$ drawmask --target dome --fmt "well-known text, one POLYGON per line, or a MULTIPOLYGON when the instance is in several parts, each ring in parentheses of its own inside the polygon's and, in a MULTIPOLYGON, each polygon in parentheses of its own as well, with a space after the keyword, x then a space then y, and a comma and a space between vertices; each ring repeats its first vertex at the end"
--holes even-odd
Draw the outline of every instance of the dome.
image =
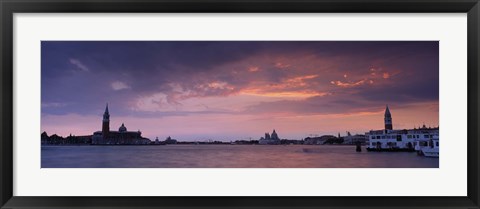
POLYGON ((124 126, 123 122, 120 128, 119 127, 119 132, 126 132, 127 130, 128 129, 124 126))

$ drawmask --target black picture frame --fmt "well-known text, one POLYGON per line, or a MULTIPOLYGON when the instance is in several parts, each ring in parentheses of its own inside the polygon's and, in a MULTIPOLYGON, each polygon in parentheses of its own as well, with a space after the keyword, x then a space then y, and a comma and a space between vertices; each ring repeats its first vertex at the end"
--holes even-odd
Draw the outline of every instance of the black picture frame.
POLYGON ((0 0, 1 16, 1 53, 0 60, 1 68, 0 115, 2 123, 0 130, 1 134, 0 153, 0 202, 1 208, 470 208, 480 208, 479 197, 479 155, 480 147, 478 142, 479 132, 478 120, 479 116, 478 96, 479 92, 479 62, 480 58, 479 35, 480 5, 478 0, 334 0, 147 0, 87 0, 83 1, 73 0, 0 0), (441 13, 468 13, 468 24, 468 167, 468 195, 464 197, 364 197, 359 196, 351 197, 29 197, 13 196, 13 120, 13 111, 15 107, 13 103, 13 28, 13 14, 18 13, 152 13, 156 12, 173 13, 209 12, 216 13, 256 13, 260 12, 273 13, 285 12, 298 13, 441 13))

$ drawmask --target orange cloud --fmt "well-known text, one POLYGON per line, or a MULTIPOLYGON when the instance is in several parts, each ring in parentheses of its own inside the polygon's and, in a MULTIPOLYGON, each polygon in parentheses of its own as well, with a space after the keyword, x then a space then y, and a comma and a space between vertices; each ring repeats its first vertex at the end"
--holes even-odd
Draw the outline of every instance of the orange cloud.
POLYGON ((303 76, 299 76, 285 79, 281 82, 277 84, 268 84, 262 83, 254 85, 245 89, 240 92, 241 94, 250 95, 269 97, 276 97, 305 98, 317 96, 324 96, 329 93, 320 92, 312 90, 303 90, 308 86, 308 82, 305 81, 311 79, 318 77, 318 75, 305 75, 303 76))
POLYGON ((251 89, 246 89, 240 92, 240 94, 241 94, 266 97, 282 97, 297 98, 301 98, 301 99, 318 96, 325 96, 331 94, 327 92, 303 91, 269 91, 268 89, 254 88, 249 88, 251 89))
POLYGON ((279 86, 290 87, 294 87, 305 86, 308 84, 304 81, 310 79, 312 79, 318 77, 318 75, 308 75, 304 76, 300 76, 292 78, 286 79, 283 84, 279 86))
POLYGON ((248 70, 250 72, 256 72, 260 70, 259 67, 255 66, 253 67, 249 67, 248 70))
POLYGON ((225 82, 216 81, 196 86, 198 88, 205 90, 214 89, 218 89, 225 90, 225 89, 229 90, 233 90, 234 88, 234 87, 225 82))
POLYGON ((336 80, 332 80, 330 83, 335 86, 347 88, 352 87, 363 85, 372 85, 376 82, 381 84, 381 79, 388 79, 395 75, 395 73, 387 72, 381 68, 373 68, 373 67, 368 70, 368 73, 362 76, 358 76, 361 77, 355 81, 350 81, 347 74, 343 74, 343 79, 344 77, 345 81, 336 80))
POLYGON ((386 79, 390 78, 390 74, 386 72, 383 73, 383 78, 386 79))
POLYGON ((278 62, 276 64, 275 62, 275 67, 283 69, 290 67, 290 65, 288 64, 283 63, 279 62, 278 62))
MULTIPOLYGON (((356 82, 350 82, 346 81, 348 82, 336 81, 331 81, 331 84, 341 87, 353 87, 362 85, 366 83, 367 81, 367 79, 363 79, 361 80, 360 80, 356 82)), ((368 82, 371 84, 374 82, 371 80, 368 82)))

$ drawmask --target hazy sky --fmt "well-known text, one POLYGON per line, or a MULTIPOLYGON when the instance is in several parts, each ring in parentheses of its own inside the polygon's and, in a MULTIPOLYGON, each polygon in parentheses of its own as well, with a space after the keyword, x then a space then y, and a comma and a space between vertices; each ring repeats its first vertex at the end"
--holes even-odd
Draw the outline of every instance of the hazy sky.
POLYGON ((438 126, 439 70, 438 41, 381 41, 346 42, 298 41, 122 41, 42 41, 41 80, 42 130, 50 134, 69 135, 87 135, 101 129, 102 115, 107 101, 110 109, 110 128, 115 131, 123 122, 130 131, 141 130, 144 137, 164 139, 168 136, 180 140, 218 140, 257 139, 276 128, 280 138, 301 139, 313 134, 363 133, 372 129, 382 129, 385 104, 389 105, 392 114, 394 129, 412 128, 424 124, 438 126))

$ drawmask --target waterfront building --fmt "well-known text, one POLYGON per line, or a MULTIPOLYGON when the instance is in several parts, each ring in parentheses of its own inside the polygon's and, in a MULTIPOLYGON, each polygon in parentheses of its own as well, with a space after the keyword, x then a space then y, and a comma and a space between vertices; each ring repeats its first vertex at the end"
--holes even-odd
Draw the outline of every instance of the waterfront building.
MULTIPOLYGON (((329 144, 333 144, 333 143, 334 142, 339 140, 340 138, 341 137, 336 137, 332 135, 321 135, 323 136, 309 137, 305 138, 304 140, 304 144, 309 145, 318 145, 329 144), (332 142, 332 143, 330 143, 328 142, 332 142)), ((340 136, 340 135, 341 134, 337 135, 340 136)))
POLYGON ((102 131, 97 131, 93 133, 92 140, 92 144, 97 145, 121 145, 150 144, 151 141, 147 138, 142 137, 140 130, 136 131, 127 131, 126 126, 122 123, 118 130, 119 131, 114 131, 110 130, 109 121, 110 123, 110 117, 107 103, 103 116, 102 125, 102 131))
POLYGON ((54 134, 50 136, 44 131, 41 135, 41 144, 44 145, 62 145, 79 144, 83 144, 83 145, 87 144, 91 144, 92 135, 89 135, 75 136, 71 134, 69 136, 65 137, 59 136, 56 134, 54 134))
POLYGON ((258 143, 262 145, 269 144, 280 144, 281 142, 280 138, 279 138, 277 133, 276 133, 275 129, 274 129, 271 135, 269 133, 265 133, 265 137, 262 137, 260 138, 258 143))
POLYGON ((426 127, 424 124, 422 127, 411 129, 394 130, 392 123, 392 116, 387 105, 384 116, 384 121, 385 129, 381 130, 372 130, 365 133, 365 137, 369 140, 367 150, 379 150, 390 149, 413 151, 415 150, 415 147, 427 141, 429 141, 435 138, 438 138, 439 132, 439 127, 426 127))
POLYGON ((365 144, 367 139, 366 139, 365 135, 357 134, 353 135, 349 132, 348 131, 346 136, 343 136, 343 144, 353 144, 358 143, 365 144))
POLYGON ((169 136, 168 136, 165 141, 166 144, 177 144, 177 140, 175 139, 173 139, 169 136))

